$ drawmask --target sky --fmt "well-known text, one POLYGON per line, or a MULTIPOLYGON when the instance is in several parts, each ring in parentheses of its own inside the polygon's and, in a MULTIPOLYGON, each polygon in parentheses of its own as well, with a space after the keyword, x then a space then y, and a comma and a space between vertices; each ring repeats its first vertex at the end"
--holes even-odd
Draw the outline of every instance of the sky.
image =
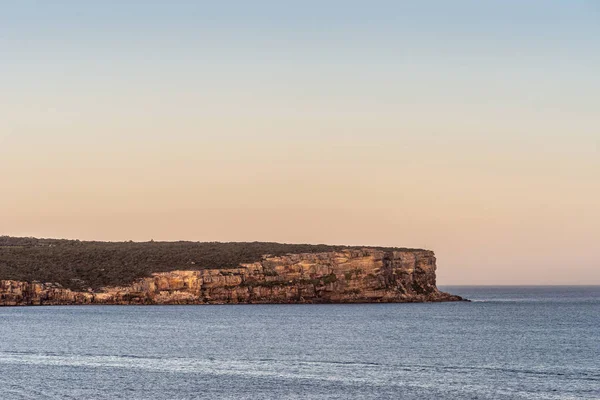
POLYGON ((592 0, 388 1, 153 1, 107 0, 94 2, 21 0, 0 5, 0 234, 90 240, 129 240, 262 241, 417 247, 436 251, 439 284, 600 284, 600 2, 592 0))

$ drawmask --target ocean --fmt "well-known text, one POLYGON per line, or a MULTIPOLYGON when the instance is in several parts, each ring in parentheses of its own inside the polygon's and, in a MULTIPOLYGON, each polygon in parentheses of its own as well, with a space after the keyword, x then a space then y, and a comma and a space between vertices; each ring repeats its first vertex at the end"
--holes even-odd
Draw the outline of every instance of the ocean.
POLYGON ((72 306, 0 308, 0 399, 386 399, 600 399, 600 287, 454 287, 440 289, 469 298, 473 302, 422 304, 140 306, 72 306))

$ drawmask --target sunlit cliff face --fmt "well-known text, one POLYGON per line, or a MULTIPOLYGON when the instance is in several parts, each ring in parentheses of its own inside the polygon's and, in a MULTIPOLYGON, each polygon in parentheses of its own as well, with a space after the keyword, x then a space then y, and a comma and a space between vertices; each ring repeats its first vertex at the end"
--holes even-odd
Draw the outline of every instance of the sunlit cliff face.
POLYGON ((437 251, 440 284, 600 284, 600 258, 596 243, 600 233, 600 159, 599 154, 600 52, 594 52, 600 37, 597 6, 590 4, 511 7, 500 1, 476 5, 439 3, 434 7, 383 4, 379 7, 319 5, 318 12, 307 12, 310 3, 292 10, 265 3, 233 12, 216 5, 209 8, 189 4, 167 9, 159 5, 138 8, 110 1, 89 4, 37 5, 15 4, 4 8, 0 20, 0 75, 10 78, 0 81, 0 234, 107 240, 174 240, 267 241, 424 247, 437 251))
POLYGON ((293 254, 276 257, 266 257, 254 263, 240 264, 238 268, 220 269, 180 270, 152 274, 120 287, 105 287, 80 291, 68 289, 54 283, 34 283, 10 280, 0 280, 0 305, 122 304, 169 304, 308 303, 374 303, 462 301, 461 297, 438 291, 435 282, 435 258, 431 251, 384 251, 365 248, 332 252, 293 254))

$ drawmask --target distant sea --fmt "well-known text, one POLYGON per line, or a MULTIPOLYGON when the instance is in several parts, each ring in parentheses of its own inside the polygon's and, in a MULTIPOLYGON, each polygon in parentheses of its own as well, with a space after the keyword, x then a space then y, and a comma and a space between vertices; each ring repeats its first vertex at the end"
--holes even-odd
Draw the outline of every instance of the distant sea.
POLYGON ((81 306, 0 308, 0 399, 428 399, 600 399, 600 287, 441 287, 446 291, 469 298, 474 302, 427 304, 170 306, 81 306))

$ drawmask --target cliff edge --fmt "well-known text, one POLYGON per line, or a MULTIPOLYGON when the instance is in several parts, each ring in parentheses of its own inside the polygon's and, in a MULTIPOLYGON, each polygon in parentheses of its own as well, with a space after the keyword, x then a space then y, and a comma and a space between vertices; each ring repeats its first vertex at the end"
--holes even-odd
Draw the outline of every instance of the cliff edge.
POLYGON ((0 306, 31 305, 118 304, 195 304, 284 303, 376 303, 461 301, 461 297, 441 292, 436 287, 436 259, 432 251, 411 249, 403 250, 383 250, 379 248, 348 248, 334 251, 278 255, 264 255, 260 261, 239 264, 236 268, 210 268, 156 272, 149 276, 138 278, 128 285, 81 289, 67 288, 58 283, 46 283, 31 281, 0 279, 0 306))

